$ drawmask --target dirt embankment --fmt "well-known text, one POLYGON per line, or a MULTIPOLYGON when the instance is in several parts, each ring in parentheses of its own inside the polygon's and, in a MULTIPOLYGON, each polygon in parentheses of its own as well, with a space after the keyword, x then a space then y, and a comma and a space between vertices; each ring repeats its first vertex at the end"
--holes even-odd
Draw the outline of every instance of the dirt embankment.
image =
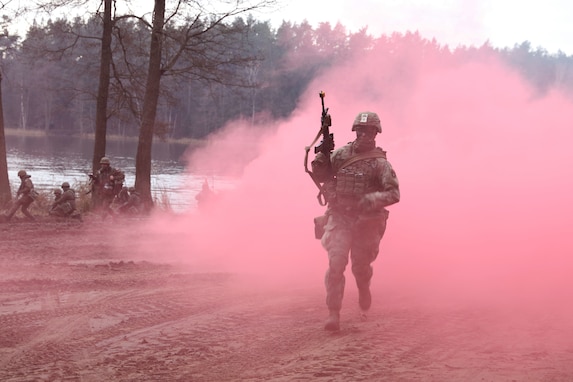
POLYGON ((274 288, 246 287, 239 274, 197 272, 182 265, 138 260, 137 254, 130 252, 129 240, 110 243, 107 239, 118 228, 89 223, 85 222, 17 222, 0 224, 0 380, 5 381, 498 381, 573 381, 573 330, 564 334, 550 314, 529 317, 526 321, 506 320, 503 312, 491 309, 465 308, 430 308, 414 304, 390 291, 375 293, 373 310, 364 322, 358 313, 355 295, 349 285, 342 317, 342 330, 333 334, 322 330, 325 313, 323 289, 274 288))

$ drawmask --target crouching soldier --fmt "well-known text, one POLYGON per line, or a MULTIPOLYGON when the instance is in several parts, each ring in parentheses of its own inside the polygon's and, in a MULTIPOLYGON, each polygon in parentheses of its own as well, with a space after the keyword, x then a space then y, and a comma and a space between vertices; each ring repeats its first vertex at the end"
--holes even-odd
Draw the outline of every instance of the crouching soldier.
POLYGON ((52 205, 51 209, 49 213, 51 216, 62 217, 70 217, 75 218, 81 220, 81 216, 76 209, 76 197, 75 192, 70 186, 68 182, 64 182, 61 186, 62 191, 58 190, 54 190, 55 199, 52 205))
POLYGON ((129 195, 127 201, 122 204, 117 208, 117 212, 121 214, 134 215, 138 215, 142 213, 143 207, 142 201, 139 192, 133 187, 129 187, 128 190, 129 195))
POLYGON ((49 213, 51 215, 53 215, 53 211, 55 210, 58 205, 59 198, 60 200, 62 196, 62 189, 60 188, 55 188, 53 191, 54 196, 54 200, 50 208, 49 213))

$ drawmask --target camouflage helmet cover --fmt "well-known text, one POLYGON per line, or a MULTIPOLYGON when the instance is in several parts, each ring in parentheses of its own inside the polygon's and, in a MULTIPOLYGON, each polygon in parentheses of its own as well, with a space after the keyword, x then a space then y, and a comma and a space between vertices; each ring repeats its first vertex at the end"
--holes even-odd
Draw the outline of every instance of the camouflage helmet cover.
POLYGON ((67 182, 63 182, 61 186, 63 188, 69 188, 70 186, 71 185, 67 182))
POLYGON ((103 156, 100 160, 100 164, 108 164, 109 166, 110 162, 109 158, 104 156, 104 158, 103 156))
POLYGON ((25 177, 27 176, 27 172, 24 170, 19 170, 17 175, 21 178, 21 177, 25 177))
POLYGON ((372 112, 360 112, 355 118, 352 127, 352 131, 356 131, 359 128, 364 127, 371 126, 376 128, 378 133, 381 133, 382 131, 380 119, 376 113, 372 112))

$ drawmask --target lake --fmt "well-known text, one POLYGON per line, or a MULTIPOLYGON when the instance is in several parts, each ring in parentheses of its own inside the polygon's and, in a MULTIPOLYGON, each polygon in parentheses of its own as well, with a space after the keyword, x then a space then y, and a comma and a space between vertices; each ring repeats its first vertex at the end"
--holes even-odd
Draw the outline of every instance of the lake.
MULTIPOLYGON (((63 181, 69 182, 72 186, 87 183, 91 167, 94 139, 63 136, 19 136, 6 134, 6 141, 8 170, 11 187, 15 191, 20 183, 17 173, 20 169, 25 169, 32 177, 35 187, 39 192, 48 191, 60 186, 63 181)), ((233 188, 233 182, 231 178, 209 174, 195 174, 186 172, 184 156, 187 149, 187 145, 159 142, 154 142, 152 153, 152 165, 151 188, 153 197, 167 196, 174 211, 179 213, 196 207, 195 195, 199 192, 205 178, 215 190, 233 188)), ((113 166, 125 172, 126 177, 125 186, 133 186, 135 181, 135 154, 137 150, 137 142, 112 140, 107 142, 107 154, 113 166)))

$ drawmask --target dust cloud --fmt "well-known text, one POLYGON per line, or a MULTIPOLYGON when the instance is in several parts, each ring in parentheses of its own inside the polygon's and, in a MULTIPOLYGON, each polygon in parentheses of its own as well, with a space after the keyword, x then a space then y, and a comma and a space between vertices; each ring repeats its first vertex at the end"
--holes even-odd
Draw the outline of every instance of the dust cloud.
MULTIPOLYGON (((573 109, 570 99, 556 91, 539 96, 522 77, 491 56, 468 63, 440 65, 401 58, 376 57, 374 52, 338 68, 334 68, 315 80, 301 98, 300 105, 288 120, 274 121, 271 125, 252 127, 248 121, 237 121, 210 138, 208 145, 189 156, 190 171, 232 171, 239 174, 235 190, 221 193, 208 209, 175 216, 157 216, 147 229, 161 238, 156 249, 148 246, 145 251, 204 270, 243 272, 268 281, 321 287, 328 260, 319 242, 313 238, 313 218, 324 211, 316 199, 317 190, 303 168, 304 149, 316 136, 320 122, 320 91, 326 91, 325 102, 332 116, 336 147, 352 140, 351 123, 356 114, 367 109, 380 114, 384 130, 377 143, 384 148, 400 179, 402 201, 391 207, 388 226, 375 267, 373 286, 381 295, 399 294, 424 304, 477 304, 550 309, 557 314, 573 315, 567 303, 573 284, 568 275, 573 267, 573 242, 570 232, 573 203, 572 135, 573 109)), ((353 287, 349 268, 347 288, 353 287)))

